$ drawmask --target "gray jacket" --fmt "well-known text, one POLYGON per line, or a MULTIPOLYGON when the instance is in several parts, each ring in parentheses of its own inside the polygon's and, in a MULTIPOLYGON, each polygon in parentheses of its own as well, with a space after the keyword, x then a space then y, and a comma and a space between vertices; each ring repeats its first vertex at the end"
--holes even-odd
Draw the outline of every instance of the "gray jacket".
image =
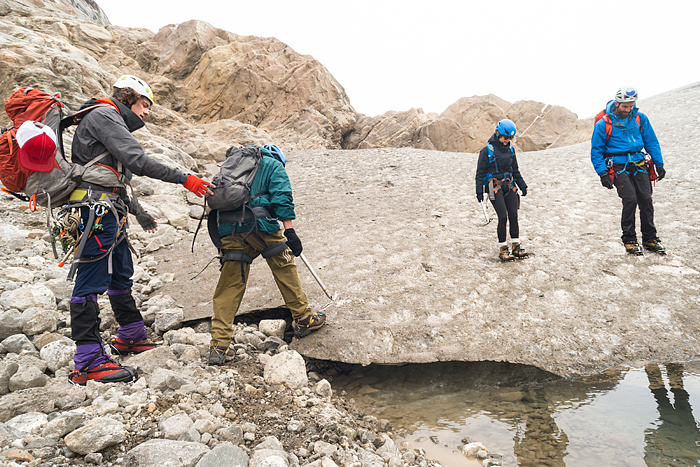
MULTIPOLYGON (((127 179, 131 179, 133 174, 161 180, 166 182, 177 183, 181 172, 163 164, 146 155, 141 146, 131 133, 144 126, 144 122, 127 107, 117 100, 112 99, 119 109, 119 113, 113 106, 101 107, 91 111, 86 115, 77 127, 72 144, 72 161, 83 166, 105 151, 110 153, 98 162, 117 170, 119 161, 123 166, 123 172, 127 179)), ((81 109, 101 103, 92 99, 82 104, 81 109)), ((86 188, 90 185, 83 182, 80 187, 86 188)), ((98 189, 113 187, 94 187, 98 189)))

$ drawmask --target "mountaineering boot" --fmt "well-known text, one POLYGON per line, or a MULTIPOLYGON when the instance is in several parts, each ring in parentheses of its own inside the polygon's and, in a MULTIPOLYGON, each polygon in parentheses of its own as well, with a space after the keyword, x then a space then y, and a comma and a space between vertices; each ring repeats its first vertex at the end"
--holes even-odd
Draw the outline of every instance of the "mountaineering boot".
POLYGON ((641 248, 638 244, 637 242, 631 242, 629 243, 625 243, 624 245, 627 253, 633 255, 639 256, 643 256, 643 252, 641 248))
POLYGON ((326 323, 326 317, 325 313, 318 311, 294 320, 293 322, 294 336, 297 338, 303 338, 312 332, 321 328, 326 323))
POLYGON ((138 354, 155 348, 158 346, 147 339, 136 341, 131 340, 127 341, 118 336, 109 343, 110 349, 116 354, 121 355, 138 354))
POLYGON ((514 256, 510 253, 507 245, 505 245, 500 247, 499 258, 501 262, 506 262, 515 260, 515 256, 514 256))
POLYGON ((522 259, 526 258, 530 255, 529 254, 526 250, 522 248, 520 243, 515 243, 515 241, 512 245, 512 256, 513 256, 517 259, 522 259))
POLYGON ((138 379, 138 375, 135 369, 129 367, 117 365, 116 363, 110 361, 91 369, 82 368, 81 370, 70 373, 68 377, 71 383, 85 386, 88 380, 92 380, 103 383, 128 382, 133 382, 138 379))
POLYGON ((103 383, 126 382, 132 382, 138 380, 138 375, 135 369, 129 367, 121 366, 112 361, 106 353, 102 343, 98 344, 90 344, 78 345, 74 359, 77 364, 76 370, 68 375, 69 382, 73 384, 84 385, 90 380, 103 383))
POLYGON ((665 255, 666 251, 658 238, 657 238, 646 241, 644 241, 643 244, 644 249, 657 253, 661 255, 665 255))
POLYGON ((229 346, 224 346, 210 345, 210 351, 208 361, 209 365, 221 365, 225 363, 234 359, 236 355, 234 349, 229 346))

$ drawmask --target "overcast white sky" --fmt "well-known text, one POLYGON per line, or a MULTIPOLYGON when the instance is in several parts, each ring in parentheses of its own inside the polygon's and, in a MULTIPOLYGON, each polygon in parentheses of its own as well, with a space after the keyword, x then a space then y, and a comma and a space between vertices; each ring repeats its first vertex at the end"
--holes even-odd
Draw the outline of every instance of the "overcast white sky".
POLYGON ((96 0, 114 25, 147 28, 157 32, 162 26, 198 19, 235 34, 277 37, 301 54, 309 54, 321 62, 345 89, 355 110, 373 116, 389 111, 420 107, 426 112, 440 112, 461 97, 492 93, 508 101, 531 100, 567 107, 582 118, 596 114, 623 84, 637 86, 641 99, 699 81, 700 63, 698 59, 700 0, 642 0, 632 1, 610 0, 491 0, 471 1, 358 0, 338 2, 331 0, 186 0, 96 0))

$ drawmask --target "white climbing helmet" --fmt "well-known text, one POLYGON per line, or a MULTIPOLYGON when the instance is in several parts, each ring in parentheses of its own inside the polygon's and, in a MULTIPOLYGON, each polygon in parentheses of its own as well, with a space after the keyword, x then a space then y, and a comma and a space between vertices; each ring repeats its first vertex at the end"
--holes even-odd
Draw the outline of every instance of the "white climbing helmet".
POLYGON ((637 101, 638 95, 637 89, 633 87, 629 86, 622 86, 617 92, 615 98, 616 102, 621 103, 626 103, 633 102, 637 101))
POLYGON ((154 96, 152 91, 149 85, 139 78, 132 75, 123 75, 117 80, 113 86, 116 88, 130 88, 138 92, 142 96, 148 98, 153 105, 154 101, 154 96))

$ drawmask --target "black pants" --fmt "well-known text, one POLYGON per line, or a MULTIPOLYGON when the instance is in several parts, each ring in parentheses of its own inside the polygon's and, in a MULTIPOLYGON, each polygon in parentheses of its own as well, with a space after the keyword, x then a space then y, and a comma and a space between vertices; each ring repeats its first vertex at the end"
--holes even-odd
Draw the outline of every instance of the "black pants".
POLYGON ((498 239, 501 243, 506 242, 506 223, 509 222, 511 239, 519 238, 518 210, 520 201, 518 192, 508 191, 504 194, 503 190, 499 190, 495 195, 495 199, 491 202, 498 216, 498 225, 497 229, 498 239))
MULTIPOLYGON (((652 198, 652 187, 648 172, 636 171, 635 167, 630 164, 628 166, 629 172, 623 172, 616 175, 614 183, 623 205, 621 217, 622 243, 631 243, 637 241, 635 222, 636 210, 639 206, 642 236, 643 241, 649 241, 657 238, 657 231, 654 224, 654 212, 652 198)), ((622 170, 623 166, 614 166, 615 171, 622 170)))

